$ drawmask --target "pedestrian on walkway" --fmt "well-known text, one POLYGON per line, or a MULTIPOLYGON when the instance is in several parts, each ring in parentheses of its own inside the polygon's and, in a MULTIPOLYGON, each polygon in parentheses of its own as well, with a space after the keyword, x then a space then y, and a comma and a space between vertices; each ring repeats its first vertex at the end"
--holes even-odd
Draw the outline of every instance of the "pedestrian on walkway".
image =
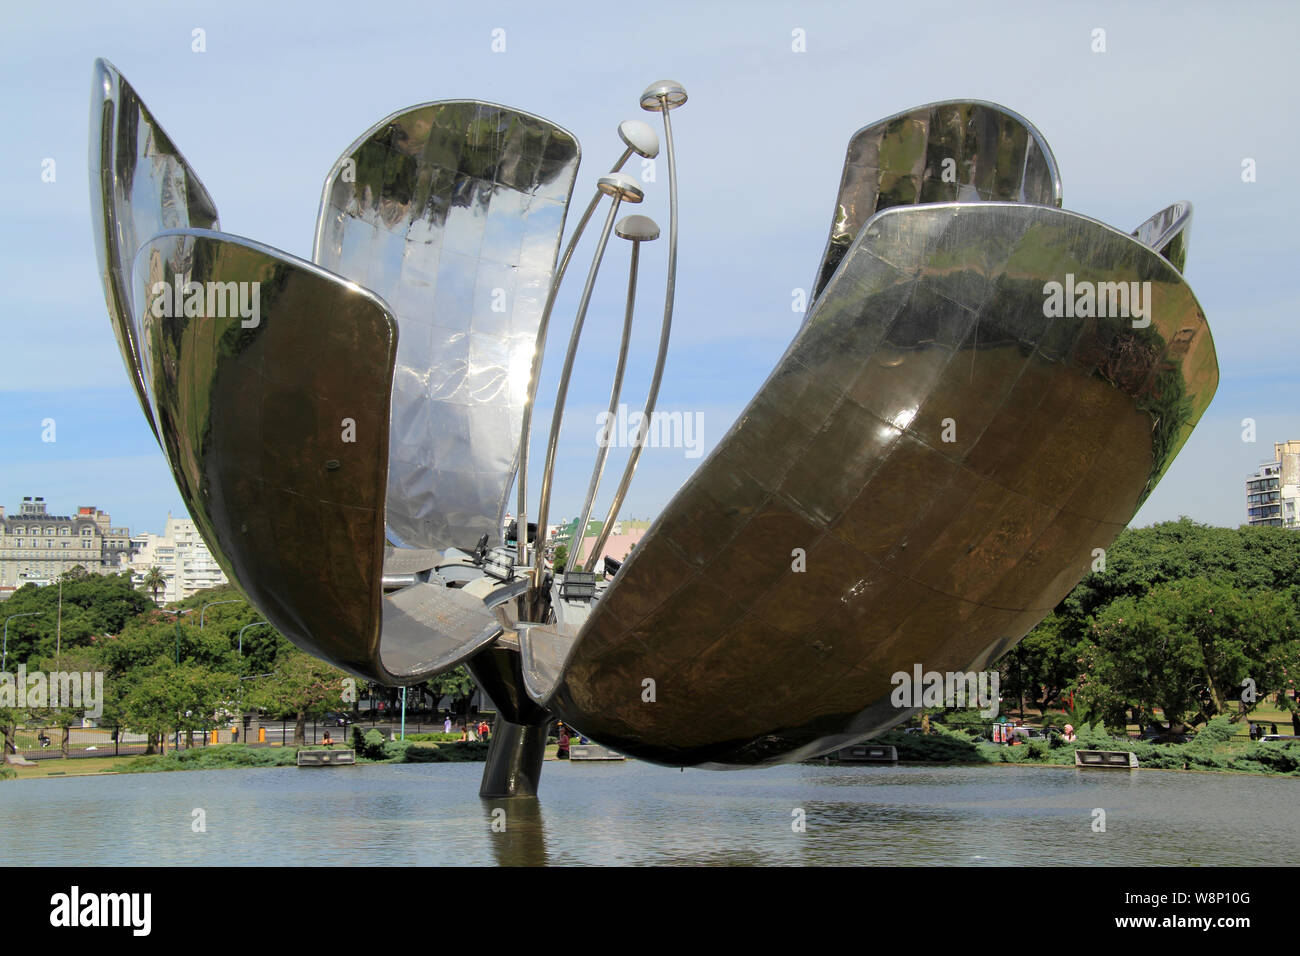
POLYGON ((565 760, 569 759, 570 753, 570 735, 568 729, 560 723, 556 758, 565 760))

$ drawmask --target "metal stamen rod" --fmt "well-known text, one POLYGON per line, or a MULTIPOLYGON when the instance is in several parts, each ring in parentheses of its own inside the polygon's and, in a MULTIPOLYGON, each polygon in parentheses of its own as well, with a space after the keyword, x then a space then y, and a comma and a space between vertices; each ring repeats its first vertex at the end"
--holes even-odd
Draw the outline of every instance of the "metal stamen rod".
MULTIPOLYGON (((578 526, 583 536, 599 486, 607 456, 620 396, 630 343, 638 275, 639 247, 642 242, 655 240, 661 231, 651 218, 641 215, 631 215, 620 221, 615 228, 615 234, 632 243, 626 310, 621 342, 607 413, 606 424, 598 451, 578 526)), ((566 574, 578 564, 583 538, 579 537, 576 547, 571 545, 564 570, 566 574)))
MULTIPOLYGON (((577 349, 596 277, 620 204, 624 201, 639 203, 643 198, 643 193, 633 177, 620 173, 613 173, 598 180, 598 188, 613 199, 610 211, 600 237, 582 294, 573 326, 558 389, 542 476, 538 514, 539 537, 543 535, 548 516, 557 447, 567 393, 577 349)), ((534 556, 533 577, 534 588, 542 582, 544 548, 538 547, 534 556)))
MULTIPOLYGON (((533 408, 540 377, 550 319, 561 283, 576 247, 603 194, 598 188, 581 217, 559 261, 546 300, 536 336, 534 356, 531 363, 528 396, 523 410, 518 469, 517 564, 527 564, 527 469, 533 408)), ((627 120, 620 124, 618 132, 625 145, 625 150, 610 170, 611 174, 619 172, 634 152, 646 158, 654 158, 659 152, 658 137, 648 124, 639 120, 627 120)))
POLYGON ((641 97, 641 108, 662 113, 665 131, 665 145, 669 170, 669 202, 670 206, 668 259, 665 307, 658 354, 640 428, 604 522, 583 570, 591 571, 607 539, 630 486, 656 404, 667 354, 674 301, 677 248, 678 207, 675 159, 669 113, 686 102, 687 94, 681 84, 671 81, 660 81, 648 87, 641 97))

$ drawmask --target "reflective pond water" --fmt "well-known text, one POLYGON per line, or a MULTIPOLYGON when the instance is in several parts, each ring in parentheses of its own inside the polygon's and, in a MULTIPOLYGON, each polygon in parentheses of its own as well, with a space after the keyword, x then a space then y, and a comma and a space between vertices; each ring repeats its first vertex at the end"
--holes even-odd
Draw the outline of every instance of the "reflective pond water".
POLYGON ((1019 767, 896 767, 800 765, 741 772, 680 771, 629 760, 625 763, 546 763, 540 800, 485 802, 476 797, 482 764, 375 765, 326 769, 246 769, 21 780, 0 782, 0 860, 10 865, 138 865, 739 864, 1176 865, 1295 864, 1300 862, 1300 779, 1224 774, 1019 767))

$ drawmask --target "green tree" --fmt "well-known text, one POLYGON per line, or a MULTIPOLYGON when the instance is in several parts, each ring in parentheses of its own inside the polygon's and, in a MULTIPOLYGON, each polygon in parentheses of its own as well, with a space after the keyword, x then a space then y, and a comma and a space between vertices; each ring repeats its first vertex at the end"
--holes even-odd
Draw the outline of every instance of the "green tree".
POLYGON ((294 717, 295 721, 294 745, 305 744, 305 725, 307 720, 321 717, 328 711, 342 706, 344 672, 289 645, 277 655, 274 671, 267 676, 256 680, 246 697, 247 705, 259 707, 276 716, 294 717))
MULTIPOLYGON (((1185 519, 1121 532, 1104 555, 1104 564, 1087 575, 1042 623, 999 663, 1004 672, 1013 669, 1012 654, 1019 653, 1027 693, 1039 695, 1040 708, 1069 691, 1078 691, 1074 718, 1123 720, 1127 708, 1139 722, 1150 720, 1148 704, 1126 703, 1139 697, 1130 678, 1126 692, 1118 693, 1125 681, 1100 683, 1101 668, 1122 677, 1123 665, 1107 659, 1123 645, 1096 641, 1094 626, 1107 609, 1123 599, 1141 600, 1154 588, 1192 580, 1220 584, 1245 595, 1268 591, 1292 607, 1300 606, 1300 536, 1288 529, 1263 527, 1218 528, 1185 519)), ((1293 726, 1300 732, 1300 715, 1295 698, 1285 696, 1298 666, 1292 665, 1289 678, 1281 673, 1292 657, 1282 644, 1251 661, 1250 675, 1261 689, 1267 684, 1278 691, 1281 705, 1292 711, 1293 726)))
MULTIPOLYGON (((148 597, 132 588, 129 575, 89 575, 64 581, 62 589, 62 647, 65 652, 72 648, 91 646, 106 634, 115 634, 144 610, 153 607, 148 597)), ((30 669, 37 658, 52 657, 55 651, 55 638, 58 621, 59 588, 28 585, 18 590, 5 604, 5 615, 38 611, 39 616, 15 620, 10 625, 8 654, 11 671, 16 663, 27 663, 30 669)))
POLYGON ((453 712, 462 719, 468 715, 470 702, 478 686, 465 666, 462 665, 431 678, 425 685, 436 702, 445 696, 451 698, 453 712))
MULTIPOLYGON (((190 616, 178 620, 152 609, 134 618, 119 634, 102 637, 93 643, 93 660, 105 673, 105 696, 103 722, 118 725, 127 724, 139 732, 154 733, 131 721, 138 720, 141 710, 138 701, 133 704, 127 700, 137 691, 136 683, 145 675, 155 673, 160 668, 175 667, 178 654, 182 665, 196 666, 213 675, 222 675, 232 683, 232 692, 238 676, 238 663, 229 636, 216 629, 199 629, 190 616)), ((168 722, 167 727, 174 728, 181 725, 168 722)))
POLYGON ((79 681, 82 688, 82 706, 76 707, 68 706, 69 702, 62 700, 62 690, 58 695, 60 699, 56 701, 56 682, 60 671, 66 674, 92 675, 97 668, 96 657, 89 648, 76 648, 63 653, 61 659, 57 661, 52 657, 29 662, 29 668, 52 675, 47 688, 46 707, 27 707, 25 722, 28 726, 53 727, 60 731, 60 750, 63 757, 69 757, 71 728, 82 725, 88 709, 84 681, 79 681))
POLYGON ((151 591, 154 603, 156 604, 158 592, 166 586, 166 577, 159 566, 152 566, 144 575, 142 581, 142 586, 151 591))
POLYGON ((0 752, 0 764, 6 755, 16 754, 16 726, 25 720, 26 714, 24 710, 14 707, 0 707, 0 733, 3 737, 3 748, 0 752))
POLYGON ((1244 592, 1220 582, 1194 578, 1158 585, 1140 597, 1121 597, 1099 611, 1091 628, 1091 642, 1083 648, 1085 671, 1080 681, 1080 694, 1110 722, 1118 723, 1124 708, 1132 707, 1146 723, 1158 707, 1174 732, 1221 715, 1239 716, 1247 711, 1241 700, 1243 682, 1249 677, 1264 692, 1278 689, 1294 657, 1294 645, 1300 630, 1295 605, 1287 596, 1267 591, 1244 592))
POLYGON ((1044 712, 1076 683, 1079 672, 1079 657, 1082 638, 1075 636, 1071 620, 1054 611, 998 662, 1003 695, 1023 692, 1031 705, 1040 712, 1044 712))
POLYGON ((192 731, 203 729, 223 714, 236 692, 237 678, 232 674, 191 662, 175 663, 164 658, 152 666, 133 672, 121 693, 121 708, 123 723, 132 729, 147 734, 149 741, 147 752, 153 753, 156 744, 161 742, 165 753, 165 738, 171 730, 185 730, 192 741, 192 731))
POLYGON ((111 674, 122 677, 135 668, 150 665, 162 658, 194 663, 235 674, 238 669, 237 657, 228 635, 217 629, 200 629, 191 616, 179 619, 156 612, 141 615, 124 627, 119 635, 103 637, 93 643, 97 661, 111 674))

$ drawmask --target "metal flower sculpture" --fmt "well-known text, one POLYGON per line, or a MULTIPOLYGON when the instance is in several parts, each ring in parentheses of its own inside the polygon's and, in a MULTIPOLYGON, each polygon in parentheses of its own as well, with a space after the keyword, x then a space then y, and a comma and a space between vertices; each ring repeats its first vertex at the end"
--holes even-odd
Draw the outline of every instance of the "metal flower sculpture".
MULTIPOLYGON (((532 114, 471 100, 424 104, 384 118, 346 150, 327 175, 312 263, 219 230, 215 205, 194 173, 117 70, 96 62, 90 161, 99 257, 109 311, 129 373, 191 513, 224 570, 278 629, 305 650, 380 684, 411 684, 464 662, 500 712, 480 793, 487 797, 535 795, 548 727, 557 718, 622 751, 664 764, 733 767, 803 760, 884 731, 913 712, 891 702, 892 674, 913 669, 974 670, 987 666, 1045 617, 1135 514, 1197 423, 1217 387, 1217 361, 1205 317, 1182 276, 1191 206, 1175 203, 1128 234, 1061 208, 1061 181, 1048 145, 1028 121, 992 103, 954 101, 924 106, 865 128, 852 137, 808 318, 762 389, 620 567, 594 567, 636 469, 644 429, 617 484, 596 546, 551 569, 528 521, 527 455, 538 379, 557 291, 582 233, 604 198, 611 199, 571 329, 541 472, 536 528, 547 526, 559 429, 589 302, 611 234, 631 243, 627 307, 609 404, 619 403, 635 305, 639 246, 661 232, 646 216, 617 214, 643 196, 625 161, 659 154, 659 136, 641 120, 619 126, 624 147, 557 256, 580 155, 572 134, 532 114), (514 541, 500 534, 511 486, 519 489, 514 541)), ((645 90, 640 106, 662 116, 670 202, 664 318, 643 421, 655 408, 671 335, 677 250, 677 185, 670 113, 687 100, 681 85, 662 81, 645 90)), ((606 461, 601 447, 586 491, 580 529, 594 508, 606 461)))

